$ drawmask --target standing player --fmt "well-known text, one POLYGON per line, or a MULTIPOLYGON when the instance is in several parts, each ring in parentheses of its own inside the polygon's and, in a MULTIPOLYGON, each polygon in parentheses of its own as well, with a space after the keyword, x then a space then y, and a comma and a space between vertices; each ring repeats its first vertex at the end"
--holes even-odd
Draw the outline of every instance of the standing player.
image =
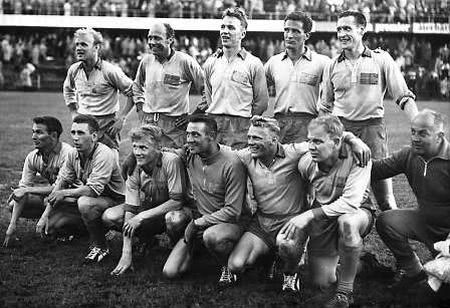
POLYGON ((103 39, 102 34, 90 28, 85 28, 76 30, 74 37, 75 45, 75 54, 78 61, 70 66, 66 78, 64 82, 63 91, 65 102, 71 113, 73 118, 78 114, 84 114, 94 116, 100 125, 100 129, 98 133, 99 141, 114 149, 119 149, 119 134, 126 118, 133 106, 132 95, 132 80, 126 76, 119 67, 101 59, 99 54, 103 39), (116 116, 119 109, 119 91, 128 97, 127 102, 120 115, 116 116))
POLYGON ((184 236, 174 247, 163 269, 164 275, 170 278, 176 277, 186 272, 189 268, 193 260, 194 244, 198 244, 197 240, 200 236, 205 246, 218 260, 222 265, 222 274, 218 284, 228 284, 237 277, 231 274, 226 264, 229 254, 242 234, 243 229, 239 222, 246 191, 246 178, 245 168, 235 153, 220 146, 216 141, 217 133, 217 123, 210 116, 198 115, 190 118, 187 128, 187 141, 189 148, 186 164, 196 208, 193 212, 192 219, 186 228, 184 236))
POLYGON ((11 218, 6 234, 3 246, 7 247, 16 230, 16 224, 19 217, 35 218, 40 216, 45 209, 44 198, 50 194, 59 171, 63 165, 66 159, 68 154, 73 148, 59 139, 63 129, 59 120, 50 116, 43 116, 33 118, 32 137, 35 149, 27 155, 24 164, 21 179, 19 183, 19 187, 12 192, 10 199, 9 206, 12 211, 11 218))
POLYGON ((208 107, 206 112, 213 115, 218 125, 218 142, 228 145, 234 148, 243 148, 246 144, 246 136, 249 125, 249 121, 252 115, 260 115, 267 109, 268 101, 268 94, 263 65, 260 60, 246 51, 241 45, 246 34, 247 20, 244 12, 238 8, 231 8, 224 11, 222 18, 222 23, 220 31, 220 36, 223 48, 210 57, 204 65, 205 75, 205 94, 208 107))
POLYGON ((90 235, 91 239, 90 251, 85 258, 85 262, 99 262, 109 254, 104 234, 104 230, 101 219, 103 212, 110 207, 123 202, 123 196, 124 184, 121 176, 115 151, 98 142, 99 125, 94 117, 87 115, 78 115, 73 119, 71 134, 75 148, 69 154, 59 174, 54 187, 47 199, 48 203, 39 223, 41 227, 40 232, 53 233, 58 232, 63 228, 67 228, 80 224, 80 216, 90 235))
POLYGON ((274 109, 274 116, 278 121, 281 129, 280 136, 280 142, 285 143, 300 142, 306 140, 307 130, 307 126, 311 119, 315 118, 318 114, 319 92, 319 87, 322 80, 324 68, 331 60, 326 56, 320 55, 308 48, 305 43, 310 37, 313 22, 309 15, 302 12, 297 11, 288 14, 284 20, 284 39, 285 51, 270 58, 264 67, 268 85, 274 85, 276 94, 274 109))
MULTIPOLYGON (((308 248, 310 273, 314 284, 322 288, 326 288, 337 281, 337 286, 334 294, 325 305, 325 307, 348 307, 353 301, 353 285, 357 270, 360 253, 363 247, 363 237, 369 233, 374 220, 374 210, 368 196, 368 188, 372 163, 370 162, 362 168, 351 154, 350 146, 343 144, 343 125, 336 116, 322 116, 311 121, 308 128, 309 152, 300 159, 298 166, 301 176, 309 186, 308 198, 310 202, 310 209, 291 219, 281 230, 277 238, 277 243, 280 248, 280 253, 289 260, 295 251, 299 241, 303 241, 305 232, 310 237, 308 248), (340 258, 340 265, 339 274, 336 278, 336 270, 340 258)), ((295 266, 298 259, 294 258, 290 265, 295 266)))
POLYGON ((162 128, 164 133, 162 145, 168 147, 180 147, 186 143, 185 134, 186 116, 189 111, 189 91, 193 83, 198 91, 202 92, 204 84, 204 77, 202 69, 195 59, 188 55, 174 49, 175 33, 169 23, 154 23, 148 31, 148 44, 151 54, 144 56, 138 68, 133 88, 134 98, 141 120, 145 123, 153 124, 162 128))
MULTIPOLYGON (((388 153, 387 144, 387 134, 384 119, 384 105, 383 100, 387 89, 401 110, 405 111, 409 119, 413 118, 417 112, 414 95, 408 88, 404 79, 398 67, 388 53, 379 49, 371 50, 364 46, 362 39, 366 29, 366 20, 363 14, 353 11, 345 11, 339 15, 337 25, 337 36, 343 50, 341 54, 331 62, 329 66, 325 69, 323 98, 320 109, 322 113, 332 113, 340 118, 346 129, 352 132, 368 144, 372 151, 373 158, 377 159, 386 157, 388 153)), ((387 180, 372 181, 372 188, 379 206, 383 210, 397 207, 393 194, 392 182, 387 180)))
POLYGON ((167 230, 169 236, 173 242, 178 241, 180 233, 170 228, 172 217, 179 215, 178 211, 182 210, 183 203, 186 199, 186 178, 183 163, 178 155, 168 152, 161 152, 160 147, 162 132, 159 127, 148 125, 131 130, 130 136, 134 156, 136 157, 137 165, 132 173, 128 178, 126 182, 125 203, 108 209, 103 213, 102 220, 107 225, 122 229, 123 233, 123 244, 122 255, 116 267, 110 274, 119 276, 132 266, 132 241, 135 236, 139 237, 139 242, 148 243, 156 234, 160 234, 167 230), (175 212, 171 215, 165 215, 169 212, 175 212))

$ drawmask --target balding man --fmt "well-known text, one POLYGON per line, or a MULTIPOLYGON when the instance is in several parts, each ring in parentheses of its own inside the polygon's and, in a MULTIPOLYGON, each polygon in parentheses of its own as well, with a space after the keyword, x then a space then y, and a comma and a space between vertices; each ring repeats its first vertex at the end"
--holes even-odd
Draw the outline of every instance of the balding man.
POLYGON ((91 28, 83 28, 76 31, 74 35, 76 63, 70 66, 63 87, 63 93, 65 102, 71 113, 73 119, 78 114, 93 115, 101 127, 98 133, 99 141, 112 148, 118 150, 119 146, 119 134, 126 118, 133 106, 132 95, 132 81, 119 67, 101 59, 99 54, 103 40, 101 33, 91 28), (120 108, 119 103, 119 91, 128 97, 127 103, 120 114, 117 114, 120 108))
POLYGON ((199 92, 203 90, 204 77, 202 69, 195 59, 188 55, 174 49, 175 33, 170 24, 164 23, 155 23, 150 28, 147 36, 150 53, 142 59, 138 68, 133 88, 134 99, 140 118, 144 123, 156 125, 163 129, 164 133, 161 143, 162 146, 171 147, 180 147, 186 142, 185 133, 186 116, 189 111, 189 91, 193 83, 199 92))
POLYGON ((410 239, 417 240, 427 245, 430 251, 436 255, 433 243, 445 240, 450 232, 450 148, 449 143, 445 136, 446 122, 443 115, 434 111, 425 109, 415 116, 411 124, 411 145, 397 152, 393 153, 390 157, 374 161, 372 173, 372 178, 377 179, 388 178, 402 173, 406 176, 418 203, 418 208, 407 208, 385 211, 378 217, 376 227, 379 234, 382 239, 395 256, 398 265, 399 273, 391 287, 397 290, 408 290, 411 285, 426 279, 425 273, 418 257, 407 241, 410 239))

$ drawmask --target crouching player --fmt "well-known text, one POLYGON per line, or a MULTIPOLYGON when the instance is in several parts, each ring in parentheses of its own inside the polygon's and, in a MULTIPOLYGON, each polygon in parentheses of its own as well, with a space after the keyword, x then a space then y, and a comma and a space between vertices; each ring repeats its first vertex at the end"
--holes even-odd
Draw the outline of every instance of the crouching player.
POLYGON ((245 168, 235 153, 219 145, 216 140, 217 136, 217 122, 209 116, 203 115, 197 115, 190 118, 187 128, 187 141, 189 148, 186 158, 186 164, 196 208, 193 212, 192 219, 185 230, 184 238, 179 240, 172 251, 164 267, 163 272, 166 277, 173 278, 185 273, 189 268, 193 259, 196 244, 201 241, 211 254, 215 256, 222 266, 222 273, 218 284, 227 283, 235 278, 230 272, 226 265, 229 254, 244 231, 239 221, 246 192, 246 175, 245 168))
MULTIPOLYGON (((312 120, 308 127, 309 152, 300 159, 298 167, 302 177, 307 183, 309 187, 309 200, 312 208, 290 219, 277 236, 277 242, 282 258, 289 260, 291 255, 297 255, 293 250, 306 232, 310 237, 308 247, 310 272, 314 284, 322 288, 326 288, 337 281, 337 287, 331 298, 326 302, 325 307, 348 307, 353 301, 353 285, 357 270, 359 256, 363 246, 363 237, 369 233, 374 220, 374 208, 369 200, 367 190, 370 181, 371 161, 364 167, 360 167, 351 153, 348 145, 342 143, 343 126, 336 116, 324 116, 312 120), (338 277, 335 275, 339 259, 341 264, 338 277)), ((295 266, 297 262, 289 262, 295 266)))
POLYGON ((34 218, 39 218, 45 208, 44 202, 44 198, 49 195, 52 190, 59 171, 67 157, 68 153, 73 149, 70 145, 60 141, 60 136, 63 130, 59 120, 50 116, 43 116, 33 118, 32 137, 35 149, 27 155, 24 164, 21 178, 18 188, 14 190, 10 197, 8 205, 10 210, 12 211, 10 223, 8 227, 4 241, 3 246, 7 247, 16 230, 16 224, 19 217, 34 218))
POLYGON ((136 159, 137 165, 128 177, 126 182, 125 203, 108 209, 103 213, 102 220, 107 225, 123 229, 123 246, 121 258, 115 269, 110 274, 119 276, 132 266, 132 239, 137 236, 142 243, 148 243, 156 234, 160 234, 166 231, 173 242, 178 240, 188 222, 188 216, 181 213, 186 189, 186 178, 184 168, 181 159, 178 155, 160 150, 160 144, 163 133, 158 126, 146 125, 132 130, 130 134, 133 153, 136 159), (177 217, 185 217, 184 223, 178 222, 175 228, 172 222, 177 217))
POLYGON ((104 229, 101 219, 102 214, 107 208, 123 202, 124 183, 120 173, 115 151, 98 141, 99 124, 94 117, 87 115, 77 115, 73 120, 71 135, 75 148, 69 153, 65 163, 59 173, 54 188, 47 198, 48 202, 45 210, 40 219, 40 225, 45 227, 45 233, 50 234, 64 232, 69 228, 76 227, 83 222, 92 240, 89 252, 85 258, 85 262, 99 262, 110 253, 106 243, 104 229))
MULTIPOLYGON (((262 257, 269 255, 276 250, 276 236, 285 223, 305 210, 306 202, 306 182, 301 178, 298 168, 299 161, 308 151, 308 142, 284 145, 279 143, 280 129, 277 120, 259 116, 255 116, 251 119, 248 134, 248 148, 236 152, 246 167, 253 186, 254 194, 258 207, 247 229, 232 252, 228 261, 228 266, 233 274, 240 274, 248 267, 253 265, 262 257)), ((284 260, 284 275, 282 291, 296 292, 300 291, 299 278, 295 270, 298 260, 284 260)), ((368 160, 370 151, 366 145, 351 133, 345 133, 341 140, 350 145, 355 155, 361 160, 368 160)), ((303 241, 296 241, 296 247, 291 247, 297 254, 302 251, 303 241)))

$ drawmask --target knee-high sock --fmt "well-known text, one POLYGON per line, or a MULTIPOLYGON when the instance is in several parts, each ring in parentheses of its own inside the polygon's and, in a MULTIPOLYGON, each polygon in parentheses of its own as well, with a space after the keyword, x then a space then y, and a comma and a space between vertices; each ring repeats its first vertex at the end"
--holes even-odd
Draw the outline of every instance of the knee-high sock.
POLYGON ((339 251, 341 263, 338 280, 337 291, 348 293, 353 291, 353 285, 357 272, 358 265, 359 259, 362 249, 362 240, 361 244, 356 246, 347 246, 341 243, 339 245, 339 251))

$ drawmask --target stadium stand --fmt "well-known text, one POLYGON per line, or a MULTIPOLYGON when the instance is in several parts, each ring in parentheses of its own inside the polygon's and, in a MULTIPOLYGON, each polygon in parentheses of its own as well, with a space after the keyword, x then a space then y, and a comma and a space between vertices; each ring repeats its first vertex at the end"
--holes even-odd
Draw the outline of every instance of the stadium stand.
POLYGON ((314 20, 326 20, 331 21, 335 20, 335 13, 342 10, 352 9, 362 11, 369 21, 375 22, 402 23, 409 23, 413 21, 428 22, 448 22, 450 10, 448 0, 437 0, 433 1, 421 0, 392 0, 384 1, 378 0, 372 1, 366 0, 221 0, 92 0, 0 0, 0 13, 12 14, 64 15, 87 16, 145 17, 172 18, 214 18, 219 16, 224 9, 235 6, 241 6, 248 11, 250 18, 261 19, 280 19, 288 13, 298 9, 310 12, 314 20))

